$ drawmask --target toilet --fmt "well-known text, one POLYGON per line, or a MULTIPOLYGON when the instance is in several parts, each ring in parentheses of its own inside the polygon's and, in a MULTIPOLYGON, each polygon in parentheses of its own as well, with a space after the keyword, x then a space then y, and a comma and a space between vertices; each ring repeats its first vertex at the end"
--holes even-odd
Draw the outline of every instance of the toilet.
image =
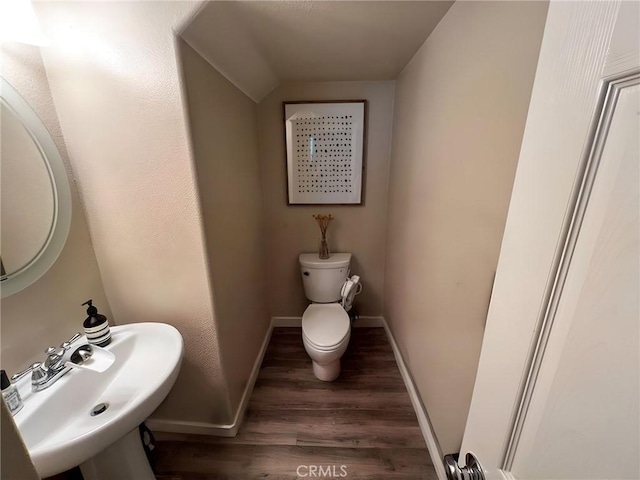
POLYGON ((299 255, 299 260, 306 298, 312 302, 305 311, 302 317, 302 334, 304 347, 312 360, 314 374, 321 381, 334 381, 340 374, 340 359, 346 350, 350 337, 350 317, 348 312, 352 309, 353 298, 363 289, 358 276, 349 277, 350 253, 335 253, 325 260, 320 259, 318 254, 303 253, 299 255))

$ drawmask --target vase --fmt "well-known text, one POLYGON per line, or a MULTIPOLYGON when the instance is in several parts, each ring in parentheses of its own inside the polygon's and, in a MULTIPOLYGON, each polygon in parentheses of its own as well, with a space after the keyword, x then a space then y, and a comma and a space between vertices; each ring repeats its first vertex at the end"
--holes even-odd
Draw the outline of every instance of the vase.
POLYGON ((319 258, 324 260, 325 259, 329 259, 330 257, 330 253, 328 243, 325 235, 323 235, 319 243, 319 258))

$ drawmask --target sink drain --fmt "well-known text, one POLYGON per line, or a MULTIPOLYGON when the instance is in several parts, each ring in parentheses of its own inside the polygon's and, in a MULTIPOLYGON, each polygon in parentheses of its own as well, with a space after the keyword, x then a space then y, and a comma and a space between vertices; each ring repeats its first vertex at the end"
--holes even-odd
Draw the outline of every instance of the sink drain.
POLYGON ((92 408, 90 415, 95 416, 99 415, 105 411, 106 411, 110 404, 106 403, 100 403, 92 408))

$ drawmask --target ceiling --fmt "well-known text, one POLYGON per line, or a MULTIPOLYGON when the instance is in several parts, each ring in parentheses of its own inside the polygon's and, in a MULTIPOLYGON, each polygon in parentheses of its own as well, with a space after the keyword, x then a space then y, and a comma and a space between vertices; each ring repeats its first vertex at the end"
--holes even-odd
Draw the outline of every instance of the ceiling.
POLYGON ((341 1, 280 0, 276 1, 208 1, 181 34, 182 38, 241 90, 257 103, 282 81, 321 81, 386 80, 395 79, 452 5, 451 1, 341 1))

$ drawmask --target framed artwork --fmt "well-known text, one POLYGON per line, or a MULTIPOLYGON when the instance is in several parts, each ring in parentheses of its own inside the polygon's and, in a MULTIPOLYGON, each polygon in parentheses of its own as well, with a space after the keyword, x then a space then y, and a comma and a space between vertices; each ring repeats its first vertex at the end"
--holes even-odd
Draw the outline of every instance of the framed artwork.
POLYGON ((300 102, 283 102, 285 129, 288 189, 287 196, 289 204, 362 204, 363 196, 363 186, 367 103, 365 99, 351 101, 319 102, 312 101, 300 102))

